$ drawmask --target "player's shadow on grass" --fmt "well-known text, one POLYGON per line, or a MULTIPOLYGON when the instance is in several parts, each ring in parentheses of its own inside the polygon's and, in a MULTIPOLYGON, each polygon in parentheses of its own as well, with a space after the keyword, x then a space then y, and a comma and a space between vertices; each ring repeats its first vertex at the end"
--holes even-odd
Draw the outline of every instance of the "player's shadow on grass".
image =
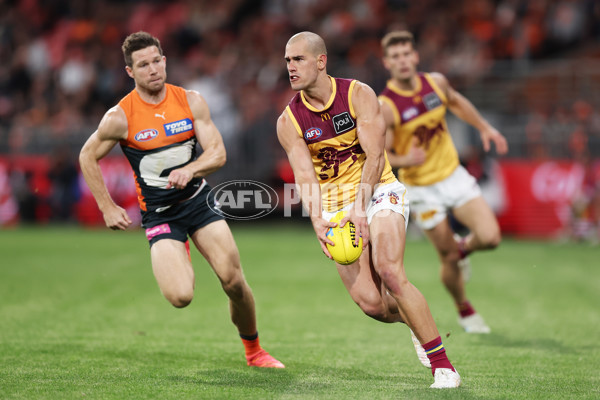
POLYGON ((531 349, 546 350, 562 354, 571 354, 576 353, 576 349, 568 346, 557 340, 550 338, 544 338, 536 337, 513 339, 497 333, 492 333, 488 335, 476 335, 480 339, 476 342, 471 343, 471 346, 481 345, 482 346, 492 346, 504 348, 524 348, 531 349))
POLYGON ((364 398, 365 393, 369 393, 369 398, 387 398, 405 390, 410 392, 424 390, 429 390, 431 374, 420 368, 398 369, 390 372, 374 373, 358 368, 325 367, 306 363, 293 363, 288 361, 287 369, 265 369, 223 365, 221 369, 201 369, 195 372, 194 376, 178 376, 172 375, 167 378, 178 383, 190 384, 237 389, 259 389, 274 394, 294 394, 312 397, 325 395, 329 397, 338 394, 343 398, 347 398, 352 393, 351 397, 364 398))
POLYGON ((183 382, 189 384, 196 384, 202 386, 211 386, 227 388, 245 388, 260 389, 272 392, 285 392, 288 387, 294 384, 295 376, 284 369, 263 369, 246 367, 246 369, 222 367, 218 369, 204 369, 198 370, 194 376, 170 376, 170 379, 177 382, 183 382))

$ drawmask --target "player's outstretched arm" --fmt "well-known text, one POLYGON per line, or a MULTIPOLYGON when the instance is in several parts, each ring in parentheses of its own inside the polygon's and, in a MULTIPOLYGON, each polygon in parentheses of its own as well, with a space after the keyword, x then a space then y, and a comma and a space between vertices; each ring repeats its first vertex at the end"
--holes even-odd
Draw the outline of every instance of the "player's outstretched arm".
POLYGON ((110 196, 101 172, 99 161, 106 156, 119 140, 127 138, 127 122, 126 117, 123 111, 119 106, 115 106, 106 113, 100 123, 98 128, 88 139, 82 148, 79 157, 80 167, 85 180, 103 215, 107 227, 116 230, 125 230, 132 222, 125 210, 116 204, 110 196))
POLYGON ((176 169, 170 172, 168 179, 167 189, 172 188, 180 189, 185 188, 190 181, 196 177, 203 177, 221 168, 226 163, 226 151, 221 134, 211 119, 209 107, 204 99, 198 92, 191 90, 187 90, 186 95, 194 120, 195 135, 203 151, 201 155, 194 161, 181 168, 176 169))
POLYGON ((432 78, 444 92, 448 101, 448 107, 452 113, 462 120, 468 123, 479 130, 485 152, 489 151, 491 147, 490 142, 494 143, 497 153, 502 155, 507 153, 508 149, 508 145, 506 140, 503 135, 492 126, 481 115, 472 103, 465 97, 451 87, 447 79, 441 73, 431 73, 432 78))
POLYGON ((296 186, 303 204, 308 212, 319 242, 323 251, 328 258, 333 259, 325 244, 335 245, 326 235, 329 228, 338 225, 322 218, 321 190, 315 173, 309 150, 305 143, 298 133, 290 120, 286 110, 282 113, 277 122, 277 135, 280 143, 286 153, 294 174, 296 186))

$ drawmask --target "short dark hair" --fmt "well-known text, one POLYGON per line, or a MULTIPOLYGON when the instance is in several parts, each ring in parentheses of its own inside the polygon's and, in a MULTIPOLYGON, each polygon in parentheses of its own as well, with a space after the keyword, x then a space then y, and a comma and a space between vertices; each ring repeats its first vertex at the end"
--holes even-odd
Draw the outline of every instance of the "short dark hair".
POLYGON ((415 50, 415 46, 416 48, 414 37, 412 33, 404 30, 405 31, 393 31, 388 33, 382 38, 381 43, 382 48, 385 55, 389 47, 398 44, 403 44, 410 43, 415 50))
POLYGON ((124 41, 122 47, 122 51, 124 56, 125 64, 131 68, 133 66, 132 55, 133 52, 144 49, 148 47, 155 46, 157 47, 161 56, 163 55, 163 52, 160 43, 159 39, 144 31, 140 31, 129 35, 124 41))

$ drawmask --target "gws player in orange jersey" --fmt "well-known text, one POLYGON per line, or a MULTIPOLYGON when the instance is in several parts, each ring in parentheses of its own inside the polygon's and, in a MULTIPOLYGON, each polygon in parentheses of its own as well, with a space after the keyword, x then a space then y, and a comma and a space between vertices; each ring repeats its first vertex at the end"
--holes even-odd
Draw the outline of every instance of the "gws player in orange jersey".
POLYGON ((339 211, 344 209, 347 213, 340 226, 351 220, 356 226, 357 238, 361 234, 365 248, 358 261, 350 265, 337 265, 338 272, 351 297, 368 316, 383 322, 405 322, 424 345, 423 362, 430 364, 434 377, 433 388, 452 388, 460 386, 460 377, 448 359, 439 334, 425 298, 407 279, 403 265, 405 230, 409 212, 405 187, 394 177, 384 152, 385 124, 376 95, 370 87, 356 80, 333 78, 326 73, 327 53, 325 44, 320 36, 311 32, 301 32, 290 38, 285 49, 285 55, 291 88, 298 92, 278 119, 277 126, 278 138, 289 159, 301 197, 324 253, 331 258, 325 243, 333 244, 326 236, 327 229, 336 225, 329 220, 339 211))
POLYGON ((247 365, 261 367, 284 368, 283 364, 268 354, 259 344, 253 294, 244 277, 236 244, 227 224, 208 204, 214 204, 214 199, 209 197, 210 188, 203 177, 223 166, 226 160, 226 153, 221 135, 213 123, 206 102, 200 94, 166 83, 166 60, 158 39, 145 32, 137 32, 127 37, 122 46, 127 73, 135 82, 135 89, 105 114, 98 128, 85 143, 80 154, 80 164, 84 176, 109 228, 122 231, 131 225, 131 220, 124 209, 115 204, 107 189, 98 163, 118 142, 131 165, 134 174, 142 217, 142 223, 149 241, 153 272, 163 294, 172 305, 179 308, 186 306, 192 301, 195 283, 194 272, 185 244, 189 237, 212 267, 229 299, 231 318, 238 330, 246 351, 247 365), (202 154, 196 158, 196 142, 203 148, 202 154))
POLYGON ((417 224, 426 234, 437 250, 441 263, 441 279, 455 302, 459 315, 459 322, 467 333, 489 333, 490 329, 466 298, 465 283, 470 272, 467 255, 472 251, 496 248, 501 240, 500 230, 495 216, 483 198, 476 181, 459 163, 459 158, 446 124, 445 115, 447 109, 479 130, 485 151, 489 151, 492 142, 499 154, 506 154, 508 147, 505 138, 485 120, 468 100, 450 86, 446 78, 438 73, 417 73, 419 58, 414 46, 413 34, 406 31, 388 33, 382 40, 384 66, 392 75, 380 97, 383 113, 388 130, 387 144, 388 156, 391 166, 398 169, 399 180, 406 185, 413 215, 417 224), (449 209, 457 220, 469 229, 470 234, 463 239, 453 233, 447 218, 449 209))

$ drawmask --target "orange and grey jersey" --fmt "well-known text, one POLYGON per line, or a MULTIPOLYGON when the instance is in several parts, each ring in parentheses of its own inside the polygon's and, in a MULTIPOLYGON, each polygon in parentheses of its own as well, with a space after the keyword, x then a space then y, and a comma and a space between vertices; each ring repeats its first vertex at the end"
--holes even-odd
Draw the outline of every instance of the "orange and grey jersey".
MULTIPOLYGON (((321 187, 322 197, 322 205, 325 210, 331 212, 342 208, 355 200, 358 186, 361 182, 362 172, 366 156, 358 140, 356 115, 352 103, 352 92, 356 81, 330 77, 333 90, 331 97, 323 109, 319 110, 309 104, 304 97, 304 92, 297 93, 290 102, 286 110, 298 133, 304 140, 310 152, 317 177, 321 187)), ((380 183, 389 183, 396 180, 387 159, 381 176, 380 183)))
POLYGON ((417 76, 417 87, 412 91, 405 91, 400 89, 390 80, 378 98, 390 106, 394 115, 394 133, 393 150, 400 155, 407 154, 412 145, 413 137, 417 139, 418 145, 426 151, 426 160, 423 164, 399 169, 399 179, 405 184, 417 186, 424 186, 433 184, 447 178, 459 166, 459 158, 445 121, 445 117, 447 106, 447 98, 429 74, 420 72, 417 76))
POLYGON ((179 87, 166 84, 167 91, 164 100, 157 104, 151 104, 143 101, 135 89, 122 99, 119 103, 127 118, 128 130, 128 137, 119 143, 133 170, 140 208, 143 212, 163 209, 187 199, 194 195, 203 183, 203 178, 195 178, 183 189, 166 189, 170 172, 191 162, 196 158, 196 139, 192 112, 188 103, 185 90, 179 87))

